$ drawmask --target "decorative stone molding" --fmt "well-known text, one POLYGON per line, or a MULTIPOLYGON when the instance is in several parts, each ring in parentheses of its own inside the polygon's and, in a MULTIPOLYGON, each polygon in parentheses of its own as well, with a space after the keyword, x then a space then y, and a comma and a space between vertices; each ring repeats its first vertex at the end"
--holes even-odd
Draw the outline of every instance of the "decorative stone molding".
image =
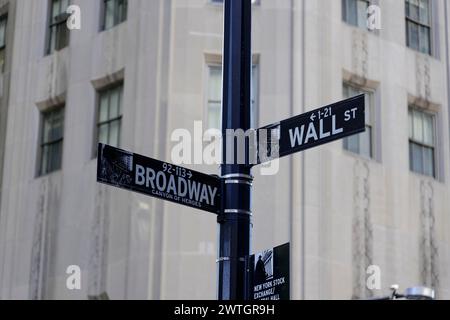
POLYGON ((32 244, 30 270, 29 291, 29 298, 33 300, 39 300, 43 298, 43 273, 45 268, 44 264, 45 258, 44 256, 45 252, 45 224, 48 199, 48 183, 47 179, 43 179, 41 183, 38 207, 35 219, 32 244))
POLYGON ((368 35, 367 32, 358 29, 354 29, 352 33, 352 73, 364 79, 368 78, 369 59, 368 38, 367 40, 368 35))
POLYGON ((367 298, 372 296, 372 292, 366 287, 366 268, 371 265, 373 261, 373 228, 370 213, 370 169, 366 161, 357 159, 353 167, 354 175, 353 186, 354 190, 353 199, 354 209, 352 221, 352 233, 353 285, 353 291, 352 298, 355 299, 367 298))
POLYGON ((95 208, 93 220, 91 227, 91 233, 89 261, 88 268, 88 297, 95 297, 99 296, 106 291, 107 267, 107 253, 108 241, 109 219, 108 209, 106 203, 108 196, 107 190, 103 185, 98 185, 95 200, 95 208))
POLYGON ((420 246, 419 246, 421 262, 421 278, 423 285, 424 285, 433 289, 437 292, 439 287, 438 254, 438 246, 436 238, 434 205, 433 207, 434 199, 434 191, 432 182, 428 181, 421 181, 420 188, 421 209, 420 213, 421 231, 420 246))
POLYGON ((93 86, 96 90, 101 90, 105 89, 110 86, 118 83, 124 81, 125 73, 125 69, 122 69, 110 74, 109 74, 105 76, 91 81, 91 82, 93 86))
POLYGON ((416 95, 423 100, 427 101, 431 101, 431 78, 430 61, 428 57, 421 54, 416 54, 416 68, 415 72, 416 80, 416 95))

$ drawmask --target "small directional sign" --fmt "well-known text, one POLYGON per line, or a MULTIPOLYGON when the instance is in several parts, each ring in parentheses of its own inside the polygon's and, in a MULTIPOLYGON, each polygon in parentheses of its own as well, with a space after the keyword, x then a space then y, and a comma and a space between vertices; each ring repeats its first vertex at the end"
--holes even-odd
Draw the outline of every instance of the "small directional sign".
POLYGON ((258 162, 260 164, 274 159, 273 155, 278 151, 278 157, 282 157, 311 148, 358 133, 365 131, 365 96, 364 94, 329 105, 321 108, 262 128, 258 130, 258 147, 265 146, 259 151, 258 162), (263 136, 259 134, 263 128, 268 133, 263 136), (275 132, 275 140, 270 132, 275 132))
POLYGON ((266 250, 247 257, 246 260, 247 293, 249 300, 290 300, 290 246, 288 242, 287 244, 266 250))
POLYGON ((214 213, 219 213, 220 209, 220 180, 216 177, 191 170, 171 164, 129 152, 103 144, 99 144, 98 151, 97 181, 106 184, 125 189, 134 191, 165 200, 206 211, 214 213))

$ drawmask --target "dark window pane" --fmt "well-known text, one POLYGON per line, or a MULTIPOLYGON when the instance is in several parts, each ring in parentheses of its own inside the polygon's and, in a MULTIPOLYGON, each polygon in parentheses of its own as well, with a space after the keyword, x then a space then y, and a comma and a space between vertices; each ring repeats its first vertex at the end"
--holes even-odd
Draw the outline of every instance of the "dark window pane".
POLYGON ((119 145, 120 124, 120 121, 114 121, 110 124, 109 133, 109 145, 116 147, 120 146, 119 145))
POLYGON ((108 29, 114 26, 114 13, 115 15, 114 8, 114 1, 112 0, 107 0, 105 3, 105 29, 108 29))
POLYGON ((360 134, 360 154, 368 158, 372 158, 372 150, 371 141, 372 131, 371 127, 367 126, 366 127, 366 131, 360 134))
POLYGON ((104 29, 109 29, 125 21, 127 16, 127 0, 105 0, 104 5, 104 29))
POLYGON ((107 93, 103 93, 105 94, 101 94, 100 98, 99 117, 99 121, 100 123, 104 122, 108 120, 108 108, 109 108, 108 104, 109 98, 109 94, 107 93))
POLYGON ((434 151, 432 148, 428 148, 424 147, 423 150, 423 174, 430 176, 434 176, 434 151))
POLYGON ((348 137, 344 140, 345 142, 344 146, 346 150, 347 150, 354 153, 359 154, 359 135, 355 135, 353 136, 348 137))
POLYGON ((61 155, 61 151, 60 144, 58 143, 56 143, 51 146, 52 151, 51 152, 51 164, 50 171, 52 172, 60 169, 61 155))
POLYGON ((61 169, 62 159, 63 140, 64 128, 64 107, 60 107, 57 109, 49 112, 43 113, 41 146, 41 155, 40 174, 47 174, 53 171, 61 169))
POLYGON ((41 163, 41 174, 46 174, 47 172, 48 154, 48 148, 49 147, 45 146, 42 148, 41 163))
POLYGON ((6 44, 6 34, 7 18, 8 17, 4 16, 0 18, 0 48, 5 46, 6 44))
POLYGON ((419 36, 418 25, 409 21, 407 22, 408 28, 408 46, 416 50, 419 50, 419 36))
POLYGON ((423 119, 422 112, 421 112, 414 110, 413 113, 413 119, 414 133, 413 137, 414 141, 422 143, 423 141, 423 119))
POLYGON ((419 35, 420 51, 424 53, 429 54, 430 52, 430 32, 429 28, 421 26, 419 28, 419 35))
POLYGON ((363 29, 367 28, 367 12, 368 4, 367 2, 362 0, 358 0, 357 3, 357 26, 363 29))
POLYGON ((65 22, 58 24, 56 28, 56 45, 55 49, 57 50, 61 50, 62 49, 68 45, 69 35, 69 31, 67 27, 65 22))
POLYGON ((412 165, 412 171, 422 174, 423 172, 423 162, 422 147, 414 143, 411 143, 410 146, 412 154, 411 153, 412 165))
POLYGON ((58 0, 53 0, 52 7, 52 15, 51 13, 52 19, 53 24, 56 21, 56 17, 60 14, 60 1, 58 0))
POLYGON ((63 136, 63 126, 64 116, 62 112, 62 110, 57 110, 52 114, 51 125, 52 128, 50 138, 52 142, 53 142, 62 138, 63 136))
POLYGON ((120 86, 118 92, 119 90, 119 109, 118 114, 121 115, 122 115, 123 110, 122 112, 123 96, 123 86, 124 85, 120 86))
POLYGON ((434 123, 433 116, 429 114, 424 114, 423 120, 424 120, 423 130, 424 132, 424 139, 423 143, 430 146, 434 146, 434 123))
POLYGON ((109 106, 109 117, 110 119, 114 119, 118 117, 120 108, 119 107, 119 98, 120 90, 116 89, 118 90, 113 90, 110 95, 109 106))
POLYGON ((409 142, 409 157, 410 171, 413 171, 414 173, 414 166, 413 161, 414 159, 412 142, 409 142))
POLYGON ((108 130, 109 124, 103 124, 105 125, 101 125, 98 130, 99 131, 98 136, 99 134, 99 143, 108 144, 108 130))
POLYGON ((357 18, 357 7, 356 0, 346 0, 344 1, 345 5, 345 16, 346 14, 345 21, 348 23, 352 25, 357 26, 358 23, 357 18))
POLYGON ((414 20, 419 21, 419 0, 412 0, 410 1, 409 2, 409 18, 413 19, 414 20))
POLYGON ((120 146, 121 119, 122 115, 122 106, 123 84, 110 89, 105 90, 100 93, 99 101, 98 122, 97 124, 98 128, 98 142, 111 145, 116 147, 120 146))
POLYGON ((57 27, 51 27, 49 30, 49 47, 48 49, 49 53, 53 52, 55 49, 56 42, 55 33, 55 28, 57 27))
POLYGON ((120 23, 126 20, 127 14, 127 0, 119 0, 118 11, 119 19, 118 23, 120 23))
POLYGON ((426 25, 429 25, 429 4, 428 0, 420 0, 419 11, 420 18, 420 22, 426 25))
POLYGON ((66 11, 69 6, 69 0, 61 0, 61 4, 60 13, 66 12, 66 11))
POLYGON ((51 8, 51 12, 48 30, 49 35, 48 38, 48 53, 50 54, 56 50, 60 50, 65 47, 69 44, 69 40, 70 34, 68 29, 66 23, 68 16, 66 12, 69 2, 68 0, 53 0, 51 8))

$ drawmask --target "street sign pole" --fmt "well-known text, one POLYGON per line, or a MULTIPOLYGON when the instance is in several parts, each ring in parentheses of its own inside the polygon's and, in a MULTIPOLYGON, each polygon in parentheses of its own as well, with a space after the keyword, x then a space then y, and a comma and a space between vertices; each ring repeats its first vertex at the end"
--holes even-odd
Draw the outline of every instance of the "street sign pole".
POLYGON ((224 40, 223 63, 223 97, 222 120, 223 148, 223 163, 221 167, 222 183, 222 209, 218 217, 219 230, 218 271, 218 300, 242 300, 246 298, 245 287, 245 257, 250 254, 251 220, 251 191, 252 186, 251 166, 243 164, 238 164, 236 148, 235 148, 233 164, 227 164, 227 152, 226 147, 227 129, 241 129, 245 131, 249 129, 251 124, 251 114, 250 110, 251 98, 251 69, 252 65, 251 46, 251 0, 224 0, 224 40))

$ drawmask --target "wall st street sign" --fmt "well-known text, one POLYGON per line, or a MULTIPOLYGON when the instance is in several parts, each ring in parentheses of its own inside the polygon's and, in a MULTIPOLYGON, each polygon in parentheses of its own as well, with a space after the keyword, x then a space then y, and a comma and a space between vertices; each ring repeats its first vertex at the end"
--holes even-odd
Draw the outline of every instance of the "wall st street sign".
POLYGON ((216 177, 191 170, 178 166, 102 144, 99 144, 98 149, 97 182, 102 183, 129 190, 194 208, 218 214, 220 210, 220 180, 216 177))
POLYGON ((258 146, 263 146, 258 153, 258 163, 260 164, 278 157, 282 157, 311 148, 365 131, 365 96, 363 94, 358 96, 329 105, 303 114, 262 128, 258 130, 258 146), (275 133, 276 139, 267 134, 263 136, 259 134, 260 131, 275 133))

